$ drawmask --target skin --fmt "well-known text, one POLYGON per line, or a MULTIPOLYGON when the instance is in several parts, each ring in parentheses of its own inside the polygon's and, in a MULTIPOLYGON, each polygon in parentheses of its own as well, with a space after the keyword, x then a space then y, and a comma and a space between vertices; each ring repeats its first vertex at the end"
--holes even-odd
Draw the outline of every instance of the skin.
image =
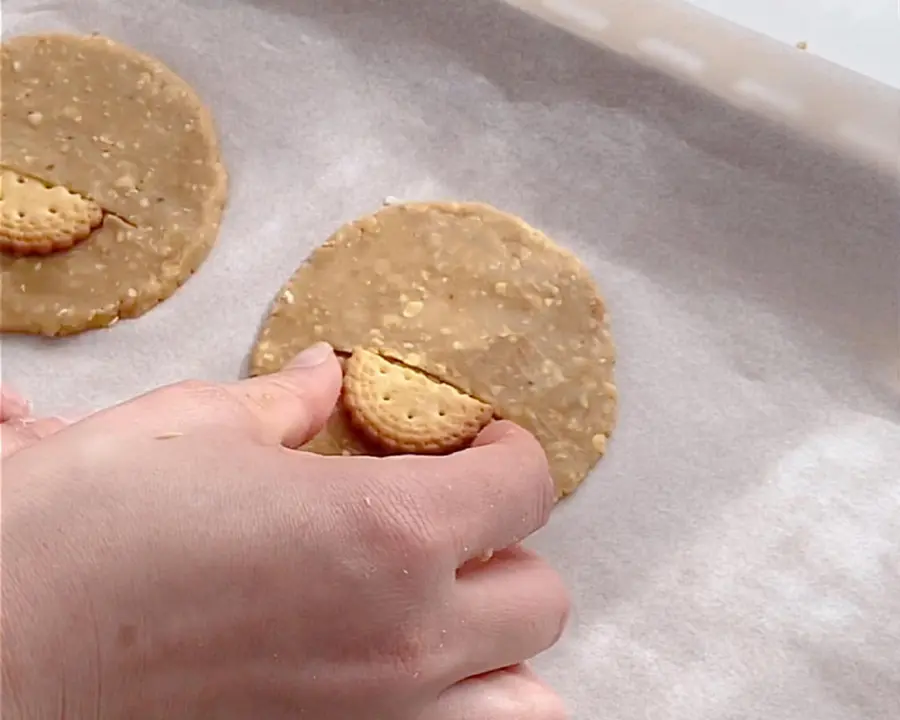
POLYGON ((0 386, 0 457, 6 458, 67 426, 68 422, 61 418, 35 418, 31 416, 29 404, 23 397, 11 388, 0 386))
POLYGON ((3 718, 313 718, 317 720, 559 720, 567 716, 560 698, 527 668, 526 662, 558 641, 570 610, 567 591, 552 567, 518 543, 545 524, 553 504, 553 487, 541 446, 523 429, 503 421, 488 426, 471 449, 445 457, 320 457, 293 450, 319 431, 338 397, 342 372, 331 348, 316 345, 281 373, 230 384, 185 383, 164 388, 72 424, 30 419, 21 398, 3 400, 2 606, 3 718))

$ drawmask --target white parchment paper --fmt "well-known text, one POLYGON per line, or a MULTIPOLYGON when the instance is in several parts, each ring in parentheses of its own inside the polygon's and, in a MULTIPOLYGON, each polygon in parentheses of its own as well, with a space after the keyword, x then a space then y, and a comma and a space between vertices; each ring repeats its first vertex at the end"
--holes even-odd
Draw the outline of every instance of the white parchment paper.
POLYGON ((201 270, 176 296, 138 321, 64 340, 3 338, 3 378, 33 398, 40 413, 84 413, 184 377, 236 379, 273 295, 310 251, 343 222, 377 208, 385 197, 478 199, 519 214, 580 254, 593 270, 608 300, 620 354, 621 421, 608 456, 582 490, 561 506, 534 544, 561 568, 574 592, 575 612, 567 637, 537 665, 569 700, 574 718, 614 720, 899 720, 900 688, 900 199, 896 185, 827 151, 490 0, 154 0, 3 0, 3 35, 57 29, 101 32, 151 52, 187 78, 216 112, 233 185, 220 243, 201 270))

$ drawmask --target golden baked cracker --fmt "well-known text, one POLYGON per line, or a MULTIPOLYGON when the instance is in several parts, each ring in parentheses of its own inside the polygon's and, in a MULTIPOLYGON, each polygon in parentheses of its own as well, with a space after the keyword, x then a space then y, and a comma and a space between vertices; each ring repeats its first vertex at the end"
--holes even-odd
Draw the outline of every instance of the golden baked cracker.
POLYGON ((67 249, 89 236, 93 230, 101 224, 103 219, 102 209, 94 202, 61 186, 49 187, 34 179, 8 169, 1 169, 0 176, 0 251, 22 256, 27 255, 45 255, 67 249))
MULTIPOLYGON (((492 406, 496 416, 516 422, 534 434, 546 452, 559 497, 569 494, 580 484, 606 451, 607 440, 616 425, 618 400, 614 381, 615 349, 603 300, 589 272, 576 257, 522 220, 482 203, 398 203, 342 227, 303 264, 280 292, 261 331, 251 357, 250 370, 253 375, 277 371, 304 347, 324 339, 345 353, 360 345, 427 373, 492 406)), ((357 455, 359 448, 345 444, 344 417, 336 413, 325 433, 310 448, 329 455, 338 447, 357 455)))
POLYGON ((58 336, 111 325, 120 319, 138 317, 172 295, 204 261, 216 240, 227 193, 227 175, 221 161, 217 134, 211 115, 190 86, 160 61, 103 37, 51 34, 13 37, 0 45, 0 90, 3 113, 0 164, 49 185, 62 187, 92 200, 104 210, 103 220, 87 240, 63 251, 44 256, 22 256, 0 252, 1 331, 58 336))
POLYGON ((431 379, 417 371, 389 361, 368 350, 356 347, 345 365, 342 399, 353 427, 371 442, 388 452, 402 454, 447 454, 468 446, 492 417, 492 407, 466 395, 449 385, 431 379))

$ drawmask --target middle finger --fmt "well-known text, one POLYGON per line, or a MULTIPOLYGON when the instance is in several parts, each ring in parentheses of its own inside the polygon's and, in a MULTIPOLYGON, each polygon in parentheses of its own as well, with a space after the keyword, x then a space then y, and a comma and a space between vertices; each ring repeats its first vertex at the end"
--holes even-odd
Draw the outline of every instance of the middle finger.
POLYGON ((458 568, 470 561, 522 541, 546 523, 554 503, 554 493, 545 455, 535 438, 518 426, 501 421, 490 424, 470 448, 445 457, 405 456, 386 458, 381 462, 382 486, 389 485, 404 499, 403 506, 412 508, 445 540, 458 568))
POLYGON ((569 594, 562 580, 549 564, 527 549, 516 547, 496 553, 488 563, 471 563, 458 573, 455 589, 455 612, 459 622, 458 632, 463 650, 463 666, 457 669, 461 677, 473 676, 524 662, 553 646, 561 635, 568 618, 570 606, 569 594))

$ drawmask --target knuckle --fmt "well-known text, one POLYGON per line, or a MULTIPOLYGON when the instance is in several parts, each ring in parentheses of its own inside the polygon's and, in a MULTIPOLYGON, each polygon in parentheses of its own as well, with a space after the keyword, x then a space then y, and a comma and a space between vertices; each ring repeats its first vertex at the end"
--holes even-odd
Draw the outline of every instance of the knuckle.
POLYGON ((453 672, 448 667, 448 654, 442 648, 442 639, 437 638, 437 633, 407 622, 402 627, 395 627, 391 637, 378 644, 373 653, 371 667, 368 674, 372 689, 377 689, 382 692, 389 688, 392 695, 402 697, 412 697, 421 693, 424 685, 437 679, 441 679, 453 672))
POLYGON ((536 476, 534 500, 536 506, 535 513, 538 528, 544 527, 549 522, 555 503, 555 485, 548 471, 546 470, 540 474, 536 476))
POLYGON ((572 606, 571 594, 562 577, 551 565, 536 555, 529 552, 531 562, 533 566, 535 586, 542 588, 539 598, 539 605, 536 609, 542 619, 540 625, 543 630, 541 634, 546 649, 556 644, 561 638, 567 626, 571 614, 572 606))
POLYGON ((571 615, 572 605, 571 596, 568 590, 560 581, 561 590, 558 596, 558 602, 555 613, 558 623, 558 628, 553 638, 552 645, 556 645, 562 637, 568 625, 571 615))
POLYGON ((538 440, 529 432, 517 424, 507 421, 497 421, 482 437, 483 444, 476 447, 485 449, 484 461, 473 466, 471 457, 462 452, 457 456, 461 462, 459 470, 467 480, 472 492, 489 499, 487 504, 500 502, 520 513, 526 526, 526 534, 530 534, 547 523, 555 503, 555 487, 551 477, 547 455, 538 440))
POLYGON ((544 581, 546 589, 546 609, 549 647, 555 645, 563 636, 571 614, 571 596, 560 575, 547 565, 544 581))
POLYGON ((555 503, 555 493, 554 484, 550 474, 549 464, 546 454, 537 439, 527 432, 522 431, 521 436, 510 450, 510 466, 515 468, 520 484, 519 492, 523 493, 523 498, 531 504, 537 528, 542 527, 548 522, 555 503))
POLYGON ((447 534, 443 532, 433 505, 427 494, 417 492, 408 482, 379 482, 378 491, 371 493, 370 500, 374 512, 366 513, 365 532, 372 547, 376 547, 400 557, 406 563, 416 566, 436 566, 452 547, 447 534))
POLYGON ((537 439, 533 436, 529 434, 525 439, 523 450, 521 455, 524 468, 527 472, 529 477, 539 485, 541 489, 549 492, 550 484, 548 481, 550 473, 549 462, 546 454, 543 448, 537 439))
POLYGON ((395 505, 382 515, 382 528, 386 537, 393 541, 402 551, 404 556, 412 560, 428 561, 440 552, 443 544, 441 534, 436 524, 428 517, 428 513, 417 502, 407 502, 395 505))
POLYGON ((385 649, 389 658, 389 665, 398 679, 403 679, 412 684, 420 677, 424 675, 430 675, 435 654, 423 628, 413 623, 408 623, 403 627, 399 628, 389 644, 385 649))

